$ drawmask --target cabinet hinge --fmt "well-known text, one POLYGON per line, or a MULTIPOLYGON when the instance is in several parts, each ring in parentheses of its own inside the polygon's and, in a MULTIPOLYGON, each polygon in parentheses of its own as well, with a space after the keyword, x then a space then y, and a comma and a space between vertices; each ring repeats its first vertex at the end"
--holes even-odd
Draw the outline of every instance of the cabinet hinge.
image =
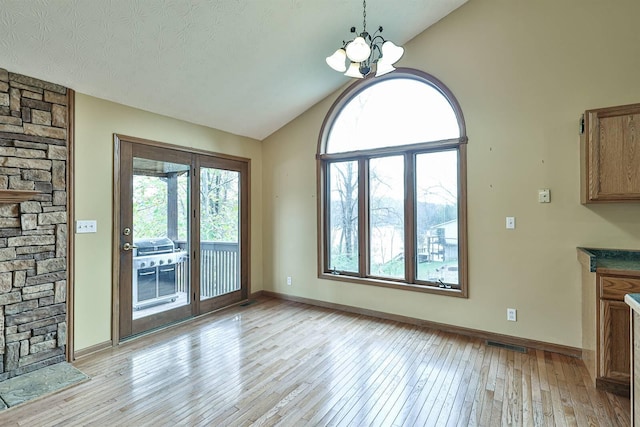
POLYGON ((579 133, 580 135, 584 134, 585 130, 585 121, 584 114, 582 114, 580 119, 579 126, 579 133))

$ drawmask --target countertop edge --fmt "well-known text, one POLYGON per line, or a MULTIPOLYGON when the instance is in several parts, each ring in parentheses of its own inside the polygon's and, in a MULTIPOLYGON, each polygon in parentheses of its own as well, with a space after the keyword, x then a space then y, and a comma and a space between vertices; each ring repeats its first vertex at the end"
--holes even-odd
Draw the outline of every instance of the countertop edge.
POLYGON ((592 273, 620 274, 625 275, 638 275, 640 272, 640 250, 634 249, 589 248, 585 247, 577 247, 578 261, 592 273))
POLYGON ((624 300, 631 308, 633 310, 636 312, 640 313, 640 293, 635 293, 631 294, 626 294, 624 300))
POLYGON ((591 251, 590 253, 590 249, 583 247, 577 247, 577 250, 582 252, 588 256, 589 258, 589 271, 592 272, 596 272, 596 257, 591 251))

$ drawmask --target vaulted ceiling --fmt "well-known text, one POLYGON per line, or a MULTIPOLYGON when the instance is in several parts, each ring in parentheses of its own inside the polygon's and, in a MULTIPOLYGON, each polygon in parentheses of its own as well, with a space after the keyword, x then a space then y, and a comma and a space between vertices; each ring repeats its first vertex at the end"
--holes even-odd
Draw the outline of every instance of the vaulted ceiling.
MULTIPOLYGON (((191 122, 262 140, 348 81, 347 77, 330 69, 323 60, 351 37, 350 26, 362 31, 362 3, 356 0, 0 0, 0 68, 61 84, 86 94, 191 122)), ((367 29, 372 30, 382 24, 385 37, 401 45, 463 4, 468 0, 368 0, 367 5, 367 29)))

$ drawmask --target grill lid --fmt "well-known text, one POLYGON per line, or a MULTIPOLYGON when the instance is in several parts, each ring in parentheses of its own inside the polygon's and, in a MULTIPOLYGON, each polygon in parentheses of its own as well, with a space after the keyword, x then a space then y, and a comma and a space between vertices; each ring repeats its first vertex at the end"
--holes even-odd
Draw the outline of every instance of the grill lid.
POLYGON ((170 253, 174 251, 174 244, 172 240, 166 237, 161 238, 149 239, 135 239, 134 243, 137 248, 134 254, 136 256, 153 255, 157 254, 170 253))

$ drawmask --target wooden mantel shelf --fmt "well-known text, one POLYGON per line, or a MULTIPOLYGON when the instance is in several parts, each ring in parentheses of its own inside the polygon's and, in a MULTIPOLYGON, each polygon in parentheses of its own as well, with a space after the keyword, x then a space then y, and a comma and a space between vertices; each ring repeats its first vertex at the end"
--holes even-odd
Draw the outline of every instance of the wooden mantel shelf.
POLYGON ((31 199, 40 193, 39 191, 31 190, 16 190, 0 189, 0 204, 15 203, 19 203, 31 199))

